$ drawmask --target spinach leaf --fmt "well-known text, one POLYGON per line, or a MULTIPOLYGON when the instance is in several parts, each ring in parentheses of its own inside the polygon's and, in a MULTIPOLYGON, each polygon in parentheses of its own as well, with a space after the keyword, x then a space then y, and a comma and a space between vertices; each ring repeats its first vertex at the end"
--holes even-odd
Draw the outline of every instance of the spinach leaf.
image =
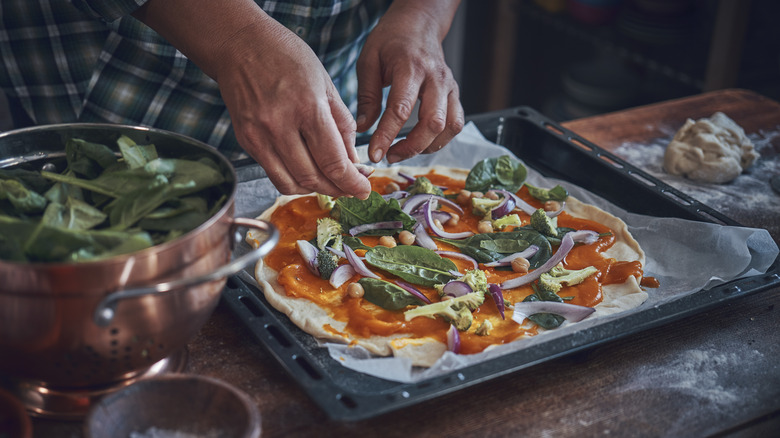
MULTIPOLYGON (((528 316, 528 319, 546 329, 553 329, 559 327, 565 320, 564 316, 550 313, 538 313, 533 315, 528 316)), ((556 294, 548 291, 541 291, 532 286, 535 292, 524 299, 523 302, 532 301, 548 301, 563 302, 562 298, 556 294)))
POLYGON ((348 245, 351 249, 356 250, 362 249, 363 250, 370 250, 373 248, 366 245, 357 237, 352 236, 348 235, 343 235, 343 244, 348 245))
POLYGON ((465 188, 470 191, 480 191, 485 192, 491 189, 504 189, 513 192, 515 192, 521 188, 527 176, 527 170, 523 164, 508 155, 483 159, 472 168, 466 179, 465 188))
POLYGON ((100 210, 83 201, 73 198, 68 198, 64 204, 56 202, 50 203, 44 212, 41 222, 46 225, 56 227, 75 230, 84 230, 91 229, 104 222, 107 215, 100 210))
MULTIPOLYGON (((372 191, 366 201, 353 197, 340 197, 335 200, 335 204, 330 213, 332 217, 338 221, 345 232, 355 226, 383 221, 402 221, 403 229, 411 231, 416 222, 412 217, 403 212, 397 199, 386 200, 378 193, 372 191)), ((393 234, 398 230, 376 230, 362 233, 366 235, 378 235, 393 234)))
POLYGON ((208 210, 208 205, 206 199, 199 197, 185 197, 180 199, 175 199, 169 202, 145 216, 138 224, 140 228, 148 230, 160 231, 185 230, 190 230, 195 228, 206 221, 212 215, 208 210))
POLYGON ((66 159, 70 170, 89 179, 96 178, 105 170, 113 166, 117 163, 117 156, 111 149, 104 145, 90 142, 77 138, 70 138, 65 145, 66 159))
POLYGON ((28 189, 25 185, 18 181, 13 179, 8 179, 4 180, 0 179, 0 200, 7 199, 16 211, 23 214, 34 214, 42 212, 46 208, 47 201, 43 196, 32 190, 28 189))
POLYGON ((133 169, 145 166, 149 162, 158 158, 156 148, 153 144, 145 145, 138 145, 133 140, 126 136, 122 135, 117 141, 122 156, 130 169, 133 169))
POLYGON ((364 277, 357 282, 364 288, 364 298, 370 302, 387 310, 400 310, 410 305, 417 305, 424 304, 421 300, 402 288, 390 282, 374 278, 364 277))
POLYGON ((552 200, 561 202, 564 201, 568 198, 568 191, 564 187, 557 185, 551 189, 538 188, 527 183, 525 183, 530 195, 539 200, 543 202, 552 200))
POLYGON ((552 256, 552 248, 547 238, 533 229, 518 228, 507 232, 484 233, 476 234, 465 239, 451 239, 437 238, 439 240, 452 245, 459 249, 462 253, 469 255, 481 263, 489 263, 500 259, 511 253, 522 251, 532 244, 539 246, 539 251, 529 259, 532 270, 540 266, 552 256))
POLYGON ((410 283, 426 286, 432 286, 446 283, 455 278, 449 271, 457 271, 456 265, 450 260, 442 257, 431 250, 418 246, 400 245, 392 248, 381 246, 375 247, 366 253, 366 262, 375 267, 397 276, 410 283))
POLYGON ((34 171, 18 168, 14 168, 10 169, 0 169, 0 180, 17 180, 25 186, 38 193, 43 193, 51 187, 52 183, 46 179, 42 177, 38 171, 34 171))

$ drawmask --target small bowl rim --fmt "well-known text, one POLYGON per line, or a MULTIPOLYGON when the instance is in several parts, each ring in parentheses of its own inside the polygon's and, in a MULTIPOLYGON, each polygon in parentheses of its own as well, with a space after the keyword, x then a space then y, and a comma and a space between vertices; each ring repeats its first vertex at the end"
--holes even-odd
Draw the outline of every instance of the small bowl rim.
POLYGON ((225 389, 239 400, 246 409, 248 417, 247 429, 241 438, 259 438, 261 434, 261 416, 257 405, 248 394, 226 381, 206 375, 187 373, 171 373, 141 379, 125 387, 102 398, 89 409, 83 424, 83 431, 85 438, 93 438, 91 427, 97 415, 99 408, 108 409, 109 406, 129 393, 129 391, 148 390, 147 387, 153 387, 160 384, 164 385, 169 382, 186 380, 199 381, 225 389))

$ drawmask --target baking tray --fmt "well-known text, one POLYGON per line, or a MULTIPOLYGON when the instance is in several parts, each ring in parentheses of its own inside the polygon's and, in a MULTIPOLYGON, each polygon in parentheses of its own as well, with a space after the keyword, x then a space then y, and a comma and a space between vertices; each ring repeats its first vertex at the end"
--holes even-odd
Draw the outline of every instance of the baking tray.
MULTIPOLYGON (((259 343, 266 348, 318 406, 334 420, 357 421, 400 409, 547 361, 663 325, 734 299, 780 285, 780 260, 775 260, 766 274, 737 280, 704 290, 592 327, 443 375, 413 383, 392 382, 345 368, 329 356, 327 349, 319 347, 315 339, 301 330, 268 303, 260 290, 237 277, 229 278, 222 299, 259 343)), ((468 117, 487 139, 508 148, 528 165, 545 176, 567 180, 598 195, 631 212, 658 217, 672 217, 739 226, 737 222, 704 205, 527 107, 520 107, 468 117)))

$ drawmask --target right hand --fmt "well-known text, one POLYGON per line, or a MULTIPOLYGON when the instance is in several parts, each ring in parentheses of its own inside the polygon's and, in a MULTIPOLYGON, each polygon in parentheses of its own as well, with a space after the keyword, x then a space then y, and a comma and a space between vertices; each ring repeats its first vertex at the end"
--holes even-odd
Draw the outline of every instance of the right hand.
POLYGON ((341 99, 327 72, 308 45, 293 33, 270 17, 251 1, 206 2, 202 5, 174 7, 177 0, 156 0, 143 18, 191 59, 205 72, 218 82, 222 96, 230 114, 238 142, 265 170, 272 183, 284 194, 300 194, 314 192, 335 196, 355 196, 367 198, 371 190, 370 183, 353 165, 359 161, 354 145, 356 128, 352 115, 341 99), (205 14, 198 7, 211 11, 205 14))

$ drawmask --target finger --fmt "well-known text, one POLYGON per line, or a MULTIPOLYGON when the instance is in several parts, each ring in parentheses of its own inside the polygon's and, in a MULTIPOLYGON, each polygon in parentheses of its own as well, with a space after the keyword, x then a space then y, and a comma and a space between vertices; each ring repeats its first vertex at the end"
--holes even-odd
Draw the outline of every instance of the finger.
POLYGON ((418 154, 427 149, 444 130, 447 121, 448 101, 449 88, 444 89, 429 81, 428 86, 422 89, 420 100, 419 119, 404 141, 396 144, 388 151, 387 155, 388 162, 397 162, 418 154))
POLYGON ((371 128, 381 113, 383 98, 383 87, 380 61, 374 56, 367 55, 368 58, 361 57, 357 65, 358 90, 357 127, 357 132, 364 132, 371 128))
POLYGON ((311 192, 297 184, 279 155, 270 147, 264 147, 262 148, 253 148, 250 155, 261 165, 272 184, 284 195, 303 194, 311 192))
POLYGON ((411 115, 419 93, 421 81, 417 80, 410 74, 395 81, 389 91, 386 109, 380 119, 376 129, 369 142, 369 153, 372 160, 376 162, 384 156, 411 115))
POLYGON ((356 135, 356 123, 351 113, 341 99, 335 89, 329 95, 330 110, 332 114, 338 130, 340 133, 346 152, 350 161, 356 163, 360 161, 355 147, 356 135))
POLYGON ((464 111, 460 102, 458 90, 456 89, 449 94, 448 99, 447 121, 444 131, 440 133, 423 153, 432 153, 441 149, 451 141, 456 135, 462 131, 465 121, 464 111))
POLYGON ((308 150, 318 169, 330 185, 343 195, 353 195, 362 198, 367 198, 371 190, 370 184, 366 177, 360 174, 349 158, 341 135, 329 111, 318 111, 314 116, 308 119, 310 122, 304 125, 301 132, 304 140, 309 147, 308 150))
POLYGON ((310 152, 311 144, 299 132, 295 135, 288 139, 279 142, 277 147, 278 153, 288 173, 294 180, 296 185, 305 190, 305 193, 314 192, 325 194, 332 196, 343 196, 347 194, 338 187, 322 172, 313 156, 310 152))

